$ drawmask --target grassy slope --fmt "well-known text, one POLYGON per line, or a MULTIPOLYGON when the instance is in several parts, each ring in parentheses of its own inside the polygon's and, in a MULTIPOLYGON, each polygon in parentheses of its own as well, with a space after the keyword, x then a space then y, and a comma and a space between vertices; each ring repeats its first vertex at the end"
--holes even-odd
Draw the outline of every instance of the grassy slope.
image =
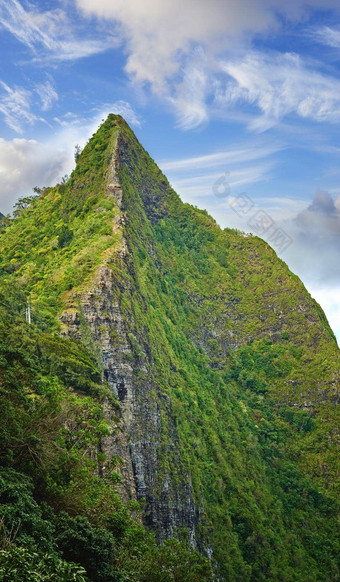
MULTIPOLYGON (((189 466, 199 506, 205 498, 201 536, 209 538, 225 580, 335 580, 337 575, 334 540, 336 491, 334 435, 336 429, 334 398, 339 379, 339 354, 334 337, 319 306, 310 297, 299 280, 263 241, 255 237, 244 237, 230 230, 222 231, 206 213, 181 203, 153 161, 148 157, 122 119, 112 115, 86 147, 68 183, 47 190, 6 229, 0 239, 0 273, 2 281, 16 281, 31 297, 34 311, 57 330, 56 315, 69 295, 89 285, 97 266, 105 260, 116 270, 118 279, 131 282, 132 293, 120 296, 121 308, 140 349, 135 346, 137 368, 145 363, 158 390, 149 396, 164 408, 164 395, 170 395, 181 444, 183 471, 189 466), (131 254, 125 264, 113 253, 123 233, 112 231, 112 221, 118 210, 105 190, 105 173, 118 127, 122 135, 121 176, 124 191, 125 233, 131 254)), ((164 441, 169 438, 164 410, 164 441)), ((165 472, 170 460, 163 458, 165 472)))

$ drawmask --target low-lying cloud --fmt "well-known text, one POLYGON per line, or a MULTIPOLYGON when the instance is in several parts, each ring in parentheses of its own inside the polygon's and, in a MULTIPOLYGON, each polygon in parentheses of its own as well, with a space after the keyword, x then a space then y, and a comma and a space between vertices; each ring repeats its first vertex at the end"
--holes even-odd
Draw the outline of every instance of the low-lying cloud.
POLYGON ((29 140, 17 138, 9 141, 0 138, 0 179, 1 183, 0 198, 0 211, 5 214, 11 211, 14 201, 19 196, 30 195, 32 187, 39 186, 47 186, 54 182, 58 176, 62 174, 67 156, 65 152, 61 151, 56 151, 53 147, 49 147, 34 140, 29 140))
POLYGON ((314 298, 321 304, 336 335, 340 344, 340 249, 340 195, 332 196, 328 191, 319 189, 315 194, 310 204, 303 210, 298 213, 294 219, 285 223, 284 227, 293 239, 293 244, 288 248, 283 257, 290 267, 303 281, 314 298))
MULTIPOLYGON (((316 193, 311 204, 307 208, 296 217, 296 225, 312 235, 329 236, 340 236, 340 194, 334 199, 331 194, 327 191, 319 189, 316 193)), ((338 245, 340 242, 339 238, 338 245)))

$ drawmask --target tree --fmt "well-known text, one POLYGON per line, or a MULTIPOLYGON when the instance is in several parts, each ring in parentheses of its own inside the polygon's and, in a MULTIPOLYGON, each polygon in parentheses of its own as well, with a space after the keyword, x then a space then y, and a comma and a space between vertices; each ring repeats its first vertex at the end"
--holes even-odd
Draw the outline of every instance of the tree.
POLYGON ((184 536, 181 540, 173 539, 166 540, 160 547, 156 549, 152 547, 144 556, 145 564, 140 580, 143 582, 173 582, 211 582, 214 578, 209 560, 190 547, 184 536))
POLYGON ((8 550, 0 550, 0 579, 4 582, 10 582, 24 580, 27 582, 44 582, 48 580, 50 582, 86 582, 88 579, 84 568, 76 564, 65 561, 54 554, 42 554, 25 548, 12 545, 8 550))
POLYGON ((14 206, 13 216, 15 217, 15 218, 19 216, 23 210, 27 208, 38 198, 37 194, 29 196, 20 198, 14 206))
POLYGON ((75 147, 74 158, 76 163, 77 163, 82 151, 81 147, 77 144, 75 147))

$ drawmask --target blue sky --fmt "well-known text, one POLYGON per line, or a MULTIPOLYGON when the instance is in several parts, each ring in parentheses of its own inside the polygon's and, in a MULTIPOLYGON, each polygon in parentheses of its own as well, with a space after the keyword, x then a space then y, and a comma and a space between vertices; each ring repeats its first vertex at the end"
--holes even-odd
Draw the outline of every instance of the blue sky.
POLYGON ((159 164, 184 200, 208 209, 220 224, 260 235, 271 243, 279 255, 302 279, 311 293, 322 305, 334 330, 340 339, 340 75, 340 0, 198 0, 39 0, 0 0, 0 180, 0 212, 10 212, 17 197, 29 194, 33 187, 53 184, 72 169, 75 144, 83 145, 109 112, 121 113, 131 125, 144 146, 159 164))

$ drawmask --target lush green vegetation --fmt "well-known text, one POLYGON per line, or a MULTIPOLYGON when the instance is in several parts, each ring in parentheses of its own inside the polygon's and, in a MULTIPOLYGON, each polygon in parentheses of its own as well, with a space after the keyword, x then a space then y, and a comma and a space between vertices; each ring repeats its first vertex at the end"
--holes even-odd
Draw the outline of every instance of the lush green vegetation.
MULTIPOLYGON (((337 423, 334 399, 339 379, 339 352, 325 317, 298 280, 263 241, 227 230, 222 232, 206 213, 181 203, 167 186, 167 208, 162 195, 159 203, 160 179, 156 168, 135 142, 129 144, 130 157, 121 172, 129 219, 127 235, 134 264, 134 294, 127 310, 136 314, 136 334, 142 344, 146 329, 154 358, 153 375, 161 391, 170 391, 182 448, 182 458, 190 468, 197 499, 204 493, 206 516, 203 534, 209 536, 224 580, 336 580, 338 573, 337 557, 338 543, 334 535, 337 525, 337 459, 334 439, 337 423), (145 174, 154 179, 147 184, 163 214, 153 227, 153 210, 143 198, 145 174), (147 311, 140 308, 144 302, 150 307, 147 311), (154 252, 151 256, 147 249, 152 245, 154 252)), ((163 462, 175 473, 176 460, 169 458, 163 462)), ((164 441, 170 438, 164 425, 164 441)))
POLYGON ((119 241, 119 235, 113 229, 112 223, 117 211, 113 199, 107 195, 105 184, 105 173, 112 151, 112 145, 115 139, 115 128, 111 124, 102 127, 82 152, 81 160, 69 179, 53 188, 45 188, 40 194, 22 199, 16 206, 16 219, 5 226, 5 235, 0 245, 0 275, 3 280, 9 282, 15 280, 29 295, 38 312, 46 317, 50 314, 50 324, 56 324, 55 314, 69 291, 80 287, 88 282, 94 270, 105 258, 108 252, 113 252, 119 241))
POLYGON ((98 468, 105 460, 100 448, 101 438, 109 432, 109 426, 103 415, 101 403, 107 399, 116 410, 119 405, 103 383, 95 362, 82 345, 46 331, 46 322, 38 319, 30 325, 25 320, 26 296, 3 285, 0 292, 0 386, 1 393, 0 460, 0 573, 1 579, 13 582, 53 580, 65 582, 91 580, 100 582, 161 579, 168 580, 208 580, 210 568, 206 559, 190 551, 185 543, 173 542, 159 550, 152 534, 145 531, 138 518, 140 511, 135 501, 127 505, 122 502, 115 486, 119 478, 114 465, 104 478, 98 478, 98 468), (183 558, 190 565, 191 573, 189 579, 173 573, 183 558))
POLYGON ((125 322, 132 353, 136 384, 153 386, 146 398, 162 411, 162 440, 158 449, 161 479, 170 473, 173 482, 180 484, 183 475, 190 472, 196 503, 203 509, 198 536, 202 548, 208 543, 213 549, 213 563, 224 581, 322 582, 338 580, 337 498, 335 393, 339 384, 339 349, 321 309, 310 297, 299 280, 263 241, 228 230, 222 231, 207 213, 182 203, 121 118, 111 115, 79 156, 77 168, 65 183, 48 189, 17 208, 17 217, 3 225, 0 237, 0 382, 2 403, 0 488, 3 547, 0 557, 0 571, 25 565, 34 580, 46 579, 75 580, 193 581, 210 579, 208 560, 189 550, 186 538, 169 541, 157 549, 153 536, 140 525, 136 504, 124 505, 115 489, 119 476, 114 465, 109 476, 98 478, 98 469, 104 462, 99 444, 110 428, 102 413, 102 403, 108 400, 119 415, 119 405, 103 385, 96 355, 83 343, 59 338, 58 313, 90 287, 99 264, 108 264, 115 274, 117 299, 125 322), (120 174, 124 195, 123 206, 125 225, 117 227, 115 219, 121 211, 105 188, 107 169, 118 129, 123 139, 120 174), (169 452, 172 431, 167 404, 169 398, 179 440, 178 449, 169 452), (24 318, 27 296, 32 304, 33 323, 29 327, 24 318), (124 236, 129 247, 124 260, 117 250, 124 236))

